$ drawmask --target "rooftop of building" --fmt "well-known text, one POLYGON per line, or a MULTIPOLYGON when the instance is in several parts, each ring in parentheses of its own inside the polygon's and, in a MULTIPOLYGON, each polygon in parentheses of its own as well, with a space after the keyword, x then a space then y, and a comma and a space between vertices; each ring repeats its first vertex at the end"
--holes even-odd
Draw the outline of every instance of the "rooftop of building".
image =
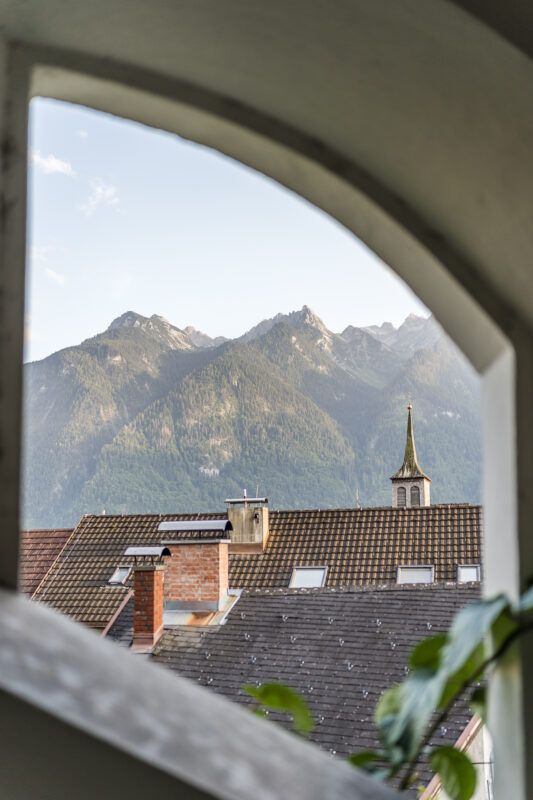
MULTIPOLYGON (((353 589, 333 588, 289 590, 283 589, 245 591, 231 610, 224 625, 205 628, 178 626, 166 629, 152 656, 155 662, 243 705, 253 702, 242 687, 274 681, 285 683, 301 693, 315 718, 315 727, 309 738, 318 745, 342 757, 359 750, 378 747, 373 717, 375 707, 384 689, 404 680, 409 651, 423 638, 447 630, 454 615, 463 606, 480 596, 479 584, 446 584, 389 586, 353 589)), ((471 717, 467 707, 458 706, 435 738, 434 745, 454 744, 471 717)), ((133 623, 133 604, 130 600, 108 634, 113 639, 126 646, 131 643, 133 623)), ((288 724, 283 714, 270 712, 270 717, 288 724)), ((426 784, 431 774, 422 768, 421 779, 426 784)))
POLYGON ((27 595, 32 596, 47 573, 50 569, 73 532, 73 528, 64 528, 60 529, 38 529, 21 531, 19 543, 19 590, 27 595))
MULTIPOLYGON (((263 553, 230 553, 229 584, 234 589, 284 589, 288 587, 293 568, 299 566, 327 566, 326 587, 395 583, 399 566, 433 565, 435 582, 456 580, 458 564, 481 564, 482 507, 466 504, 444 504, 414 508, 396 508, 386 507, 271 511, 269 517, 270 533, 263 553)), ((33 597, 90 626, 103 630, 117 611, 131 587, 131 575, 124 584, 110 585, 109 580, 119 565, 133 565, 133 558, 123 556, 127 547, 133 545, 156 545, 169 538, 168 532, 158 530, 161 521, 226 519, 226 512, 199 514, 163 514, 87 515, 83 517, 36 591, 33 597)))

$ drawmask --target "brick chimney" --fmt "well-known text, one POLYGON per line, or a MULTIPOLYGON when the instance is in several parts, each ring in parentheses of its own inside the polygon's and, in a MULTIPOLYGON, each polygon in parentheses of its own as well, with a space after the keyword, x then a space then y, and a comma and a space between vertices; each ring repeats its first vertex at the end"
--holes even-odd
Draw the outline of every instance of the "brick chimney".
POLYGON ((133 638, 132 647, 139 652, 151 652, 163 633, 163 603, 164 565, 162 561, 163 556, 169 555, 169 550, 161 546, 129 546, 123 555, 134 558, 134 580, 133 584, 134 604, 133 638))
POLYGON ((169 536, 162 543, 171 553, 165 560, 164 605, 165 612, 189 611, 194 612, 217 611, 224 608, 228 599, 228 555, 230 540, 231 523, 226 519, 220 520, 174 521, 162 522, 158 530, 168 532, 169 536))
POLYGON ((134 618, 132 647, 137 650, 150 652, 156 645, 163 632, 163 601, 164 565, 149 564, 151 565, 134 566, 134 618))

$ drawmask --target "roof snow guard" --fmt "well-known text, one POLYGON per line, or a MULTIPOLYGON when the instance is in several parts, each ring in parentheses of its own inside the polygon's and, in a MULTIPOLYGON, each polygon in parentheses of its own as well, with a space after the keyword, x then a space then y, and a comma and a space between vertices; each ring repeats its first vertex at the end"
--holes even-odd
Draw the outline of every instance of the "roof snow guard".
POLYGON ((214 519, 216 520, 169 521, 161 522, 158 527, 158 531, 163 532, 172 532, 178 534, 169 539, 167 543, 182 541, 207 540, 228 540, 228 533, 234 529, 231 523, 228 519, 214 519))
POLYGON ((412 410, 412 404, 407 405, 408 415, 407 434, 404 460, 402 466, 391 478, 391 480, 399 479, 420 478, 424 478, 429 481, 431 480, 421 469, 418 463, 417 458, 414 437, 411 412, 412 410))

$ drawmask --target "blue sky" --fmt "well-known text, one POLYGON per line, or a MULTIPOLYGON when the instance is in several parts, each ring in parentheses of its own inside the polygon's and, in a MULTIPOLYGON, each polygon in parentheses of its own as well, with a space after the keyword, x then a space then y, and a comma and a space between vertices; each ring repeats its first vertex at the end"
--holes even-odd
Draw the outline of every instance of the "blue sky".
POLYGON ((398 326, 409 313, 429 313, 412 292, 356 238, 322 212, 265 177, 213 151, 160 132, 106 115, 55 101, 35 99, 30 109, 30 148, 26 360, 36 360, 104 330, 115 317, 130 309, 147 316, 158 313, 180 328, 192 325, 211 335, 237 336, 267 317, 309 305, 333 331, 341 331, 348 325, 367 325, 388 320, 398 326))

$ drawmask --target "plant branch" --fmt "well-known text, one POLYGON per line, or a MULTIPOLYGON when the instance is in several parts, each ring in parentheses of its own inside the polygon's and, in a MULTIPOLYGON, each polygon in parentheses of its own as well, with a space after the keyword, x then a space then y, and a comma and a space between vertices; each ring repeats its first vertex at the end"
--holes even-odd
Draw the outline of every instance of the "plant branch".
POLYGON ((439 726, 445 721, 452 707, 475 680, 482 675, 485 670, 492 664, 500 659, 514 641, 529 631, 533 630, 533 621, 528 624, 519 627, 506 638, 495 652, 473 671, 471 675, 463 681, 446 706, 437 717, 430 725, 425 735, 419 744, 414 755, 407 764, 407 770, 400 784, 399 789, 404 790, 409 786, 413 773, 423 750, 428 745, 439 726))

